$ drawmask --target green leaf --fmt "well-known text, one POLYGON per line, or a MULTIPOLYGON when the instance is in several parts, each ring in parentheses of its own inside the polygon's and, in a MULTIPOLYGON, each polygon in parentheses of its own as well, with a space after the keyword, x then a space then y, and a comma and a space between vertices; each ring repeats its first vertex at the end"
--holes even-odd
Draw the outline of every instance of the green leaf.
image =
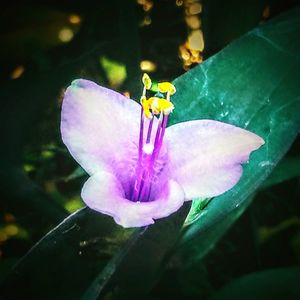
POLYGON ((216 244, 229 229, 236 220, 242 215, 249 205, 253 199, 251 196, 242 202, 240 206, 233 210, 229 212, 226 216, 222 218, 216 219, 214 225, 207 227, 198 237, 199 227, 198 222, 201 222, 201 219, 206 217, 207 210, 205 209, 200 213, 197 219, 193 225, 187 228, 181 240, 179 250, 176 254, 184 260, 186 265, 191 265, 197 261, 201 259, 213 249, 216 244), (191 235, 192 239, 190 240, 191 235))
POLYGON ((54 299, 60 295, 69 296, 69 300, 76 295, 71 293, 81 293, 85 290, 81 286, 87 285, 93 278, 94 270, 104 266, 106 261, 111 257, 114 248, 122 242, 127 237, 121 235, 111 218, 105 217, 85 208, 72 215, 66 219, 57 227, 51 231, 32 248, 20 261, 7 279, 2 290, 6 297, 18 298, 22 295, 35 299, 41 298, 54 299), (49 282, 51 282, 51 286, 56 288, 48 289, 49 282), (18 286, 18 289, 14 289, 13 286, 18 286))
POLYGON ((189 225, 196 221, 200 216, 205 207, 207 206, 211 199, 212 198, 202 198, 200 197, 196 199, 193 199, 191 209, 185 221, 185 225, 189 225))
POLYGON ((82 167, 78 166, 73 172, 66 177, 62 179, 66 182, 68 182, 82 177, 87 176, 87 173, 86 172, 82 167))
POLYGON ((262 15, 264 8, 266 5, 266 0, 243 0, 245 1, 233 0, 222 1, 216 0, 203 0, 203 13, 201 17, 205 43, 205 53, 215 52, 222 48, 232 41, 253 28, 257 26, 262 19, 262 15))
POLYGON ((179 211, 168 218, 158 220, 154 225, 137 229, 124 229, 115 223, 111 217, 93 211, 88 208, 82 209, 70 216, 34 246, 31 250, 16 266, 2 287, 2 296, 17 298, 24 297, 30 299, 77 299, 82 296, 88 299, 96 299, 100 295, 112 292, 117 297, 123 297, 127 295, 141 295, 150 290, 157 277, 157 273, 168 251, 174 246, 189 208, 188 204, 179 211), (49 285, 51 281, 51 289, 49 285))
POLYGON ((280 183, 284 181, 289 180, 295 177, 300 176, 300 158, 298 157, 287 157, 280 162, 268 178, 263 184, 262 188, 267 188, 280 183))
POLYGON ((300 272, 300 267, 292 267, 286 268, 272 269, 260 272, 256 272, 237 279, 227 285, 213 296, 210 300, 225 300, 229 299, 234 300, 238 300, 242 299, 247 300, 253 299, 260 300, 265 300, 298 299, 300 298, 300 288, 299 284, 300 272))
POLYGON ((176 123, 193 119, 214 119, 241 127, 251 131, 264 138, 265 144, 262 148, 252 154, 249 163, 244 165, 244 173, 240 181, 234 188, 222 195, 211 200, 204 210, 200 211, 201 217, 188 227, 183 237, 183 242, 187 242, 198 238, 202 240, 206 238, 205 233, 220 222, 232 222, 230 214, 236 210, 255 192, 289 148, 300 129, 300 62, 299 58, 300 48, 300 42, 298 38, 300 34, 300 9, 297 8, 252 31, 227 47, 222 51, 209 59, 199 66, 175 80, 177 92, 173 98, 176 109, 172 116, 172 122, 176 123))

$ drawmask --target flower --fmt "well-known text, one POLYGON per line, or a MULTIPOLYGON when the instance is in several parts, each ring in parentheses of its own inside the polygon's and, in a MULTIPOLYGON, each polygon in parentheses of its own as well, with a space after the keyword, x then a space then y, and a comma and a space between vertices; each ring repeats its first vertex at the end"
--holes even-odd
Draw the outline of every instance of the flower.
POLYGON ((112 90, 102 87, 91 81, 80 79, 73 81, 66 91, 62 107, 61 131, 63 141, 76 161, 85 169, 90 176, 82 190, 82 199, 90 208, 113 217, 116 222, 124 227, 137 227, 152 224, 154 220, 168 216, 180 208, 184 202, 199 197, 209 198, 222 194, 234 186, 242 175, 242 164, 248 160, 250 153, 264 144, 263 139, 253 133, 231 125, 211 120, 196 120, 176 124, 166 128, 169 115, 174 108, 170 98, 177 91, 170 82, 159 83, 159 91, 166 94, 166 98, 156 97, 147 98, 146 93, 151 87, 151 80, 146 73, 143 77, 144 90, 141 99, 141 105, 112 90))

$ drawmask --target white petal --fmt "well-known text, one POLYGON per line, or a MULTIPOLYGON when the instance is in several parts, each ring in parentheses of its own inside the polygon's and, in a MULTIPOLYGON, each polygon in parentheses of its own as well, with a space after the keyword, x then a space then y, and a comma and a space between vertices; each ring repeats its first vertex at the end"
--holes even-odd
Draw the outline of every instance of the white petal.
POLYGON ((180 123, 172 126, 166 129, 166 137, 168 148, 168 152, 170 159, 170 169, 171 177, 179 183, 183 187, 187 200, 198 197, 213 197, 221 194, 233 187, 238 181, 242 174, 242 169, 241 164, 247 161, 251 152, 257 149, 264 144, 263 139, 251 132, 228 124, 210 120, 199 120, 180 123))
POLYGON ((78 162, 90 175, 102 169, 103 164, 113 167, 118 167, 119 162, 127 161, 132 154, 137 154, 137 150, 140 115, 140 105, 118 93, 100 86, 88 80, 79 79, 74 81, 67 90, 64 97, 62 108, 61 130, 63 140, 72 155, 78 162))
POLYGON ((126 228, 131 227, 138 227, 153 224, 155 219, 163 218, 173 213, 179 209, 184 202, 184 194, 182 189, 175 181, 171 180, 167 183, 155 201, 149 202, 134 202, 127 200, 124 196, 125 194, 121 184, 113 174, 105 172, 100 172, 90 177, 83 187, 82 193, 82 197, 85 203, 91 208, 102 213, 112 216, 116 222, 126 228))

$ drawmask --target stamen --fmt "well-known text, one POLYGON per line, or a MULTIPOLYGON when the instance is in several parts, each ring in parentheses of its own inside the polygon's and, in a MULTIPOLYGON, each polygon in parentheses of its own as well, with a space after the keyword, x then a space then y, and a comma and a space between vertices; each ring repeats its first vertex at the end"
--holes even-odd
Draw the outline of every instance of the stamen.
POLYGON ((147 100, 150 104, 151 102, 151 109, 154 114, 159 114, 161 113, 168 114, 173 111, 174 107, 174 106, 169 100, 162 98, 154 97, 152 97, 147 100))
POLYGON ((162 145, 164 135, 168 120, 168 115, 164 115, 162 126, 160 137, 159 147, 158 151, 158 153, 162 145))
POLYGON ((176 89, 174 85, 169 82, 161 82, 163 83, 159 83, 158 86, 159 91, 163 93, 167 93, 166 98, 169 102, 170 100, 170 95, 172 95, 176 93, 176 89))
POLYGON ((138 152, 139 150, 138 163, 135 172, 135 178, 132 185, 133 187, 131 194, 130 201, 139 202, 151 201, 151 192, 153 183, 155 178, 157 179, 159 175, 159 164, 157 160, 159 156, 168 119, 168 115, 173 111, 174 107, 170 100, 170 95, 173 95, 176 91, 175 86, 168 82, 159 83, 159 91, 166 94, 166 98, 152 97, 147 100, 146 93, 151 87, 152 83, 150 77, 145 73, 143 76, 142 80, 144 87, 142 96, 140 100, 141 106, 140 129, 138 152), (152 131, 154 120, 153 114, 158 115, 159 113, 159 119, 154 141, 151 142, 152 131), (146 141, 144 141, 144 117, 151 119, 148 126, 146 141))
POLYGON ((150 78, 147 73, 144 73, 143 76, 142 81, 144 86, 147 90, 151 90, 150 89, 152 85, 152 82, 150 78))
POLYGON ((134 183, 134 188, 131 197, 132 201, 137 201, 138 199, 138 195, 140 188, 141 180, 139 179, 141 175, 142 169, 141 162, 142 164, 143 148, 143 142, 144 122, 144 116, 143 107, 141 107, 140 127, 139 141, 138 154, 138 163, 136 171, 136 177, 134 183))
POLYGON ((165 129, 168 117, 162 114, 161 113, 159 125, 158 126, 156 135, 155 139, 154 148, 151 159, 152 165, 154 164, 156 159, 158 156, 162 143, 163 136, 165 129))
POLYGON ((152 130, 154 118, 152 118, 149 124, 147 136, 146 141, 146 143, 149 143, 150 141, 152 130))
POLYGON ((152 115, 150 111, 150 104, 149 100, 147 100, 145 96, 142 96, 140 101, 143 109, 144 111, 144 115, 149 119, 153 118, 152 117, 152 115))
POLYGON ((142 155, 143 142, 143 138, 144 124, 144 117, 143 106, 141 109, 140 123, 140 127, 139 142, 139 159, 141 159, 142 155))
POLYGON ((169 82, 161 82, 163 83, 159 83, 158 86, 159 91, 163 93, 170 93, 170 95, 172 95, 176 93, 176 89, 174 85, 169 82))
POLYGON ((157 147, 160 135, 162 122, 163 116, 163 114, 160 114, 159 121, 157 128, 155 139, 154 144, 154 149, 158 148, 157 147))

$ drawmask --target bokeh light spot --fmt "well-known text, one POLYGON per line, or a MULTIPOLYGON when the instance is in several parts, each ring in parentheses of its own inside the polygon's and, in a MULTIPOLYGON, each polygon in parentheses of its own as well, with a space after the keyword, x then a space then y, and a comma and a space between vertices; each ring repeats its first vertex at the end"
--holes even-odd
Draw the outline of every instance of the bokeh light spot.
POLYGON ((196 16, 187 16, 185 20, 187 25, 192 29, 199 29, 201 25, 201 23, 200 19, 196 16))
POLYGON ((81 23, 81 17, 79 15, 73 14, 69 16, 69 21, 70 23, 75 25, 81 23))
POLYGON ((201 13, 202 9, 202 7, 201 3, 197 2, 193 3, 189 6, 189 14, 194 15, 201 13))
POLYGON ((190 48, 194 50, 203 51, 204 47, 204 43, 203 34, 201 30, 196 30, 192 31, 188 38, 188 42, 190 46, 190 48))
POLYGON ((0 242, 3 242, 7 240, 8 238, 8 237, 5 231, 1 230, 0 231, 0 242))
POLYGON ((84 205, 81 199, 80 198, 80 197, 76 198, 70 200, 65 204, 65 208, 68 212, 72 213, 81 208, 85 206, 84 205))
POLYGON ((157 67, 156 64, 151 61, 147 60, 144 60, 140 62, 140 67, 142 71, 149 72, 153 72, 155 71, 157 67))
POLYGON ((183 0, 176 0, 176 5, 180 7, 181 6, 183 5, 183 0))
POLYGON ((24 66, 20 65, 16 67, 12 72, 10 78, 12 79, 16 79, 22 76, 25 70, 24 66))
POLYGON ((124 82, 127 76, 126 67, 124 64, 111 60, 104 56, 100 58, 100 63, 105 72, 108 79, 110 83, 111 87, 117 88, 118 87, 124 82))
POLYGON ((5 226, 4 230, 8 237, 9 236, 14 236, 18 234, 19 230, 17 226, 13 224, 8 224, 10 225, 5 226))
POLYGON ((61 29, 58 34, 58 38, 63 42, 65 43, 69 42, 73 39, 74 35, 74 34, 71 28, 67 27, 65 27, 61 29))

